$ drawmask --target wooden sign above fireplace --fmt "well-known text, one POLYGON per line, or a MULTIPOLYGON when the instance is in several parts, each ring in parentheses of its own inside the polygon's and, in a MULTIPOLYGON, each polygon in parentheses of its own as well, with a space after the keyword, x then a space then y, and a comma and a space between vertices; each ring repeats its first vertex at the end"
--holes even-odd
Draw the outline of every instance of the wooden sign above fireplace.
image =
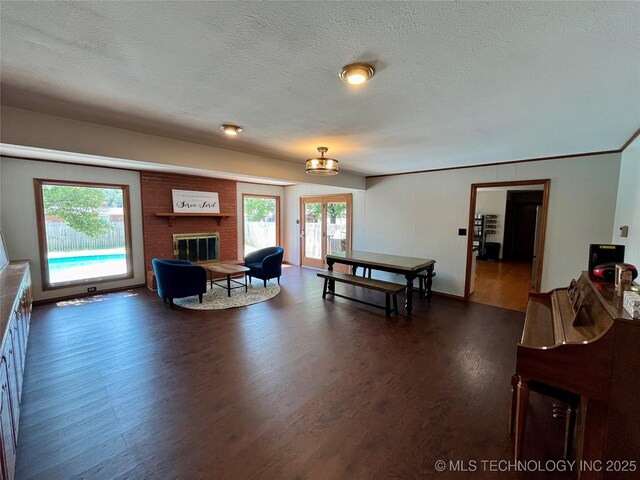
POLYGON ((172 189, 173 213, 220 213, 219 199, 217 192, 211 192, 195 191, 172 189))

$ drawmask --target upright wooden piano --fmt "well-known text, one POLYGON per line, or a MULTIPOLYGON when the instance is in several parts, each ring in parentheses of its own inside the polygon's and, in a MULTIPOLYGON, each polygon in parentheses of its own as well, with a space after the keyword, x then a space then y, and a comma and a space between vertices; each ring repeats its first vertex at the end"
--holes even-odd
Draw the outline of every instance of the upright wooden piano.
POLYGON ((640 320, 635 320, 622 308, 622 295, 616 295, 614 284, 600 281, 584 271, 577 281, 573 280, 568 288, 530 295, 521 342, 517 346, 517 353, 512 404, 512 423, 515 427, 515 458, 520 458, 523 443, 530 381, 547 385, 580 395, 575 440, 576 465, 595 468, 581 468, 580 479, 623 478, 640 478, 640 352, 640 320), (631 469, 631 462, 635 462, 635 473, 624 473, 625 463, 631 469))

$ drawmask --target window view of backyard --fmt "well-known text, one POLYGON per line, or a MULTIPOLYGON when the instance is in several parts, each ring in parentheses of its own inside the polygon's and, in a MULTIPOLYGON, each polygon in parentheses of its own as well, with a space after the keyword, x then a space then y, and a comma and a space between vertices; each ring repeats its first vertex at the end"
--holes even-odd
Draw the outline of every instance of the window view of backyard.
POLYGON ((276 246, 278 242, 277 228, 278 222, 278 203, 276 197, 255 197, 245 196, 243 200, 244 202, 244 255, 259 249, 271 246, 276 246))
POLYGON ((124 200, 124 192, 122 188, 112 188, 42 183, 42 198, 44 229, 46 237, 46 260, 48 268, 48 286, 81 282, 88 280, 129 274, 127 261, 124 200))

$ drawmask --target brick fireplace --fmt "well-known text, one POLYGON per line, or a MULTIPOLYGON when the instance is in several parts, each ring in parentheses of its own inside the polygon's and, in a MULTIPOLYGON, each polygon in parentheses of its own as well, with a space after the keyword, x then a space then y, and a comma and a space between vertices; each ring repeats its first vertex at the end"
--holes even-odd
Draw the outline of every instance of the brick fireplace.
POLYGON ((174 258, 174 245, 173 236, 177 234, 190 234, 194 232, 214 232, 218 234, 217 247, 220 261, 229 261, 238 260, 237 216, 224 218, 216 217, 177 217, 171 223, 167 217, 157 217, 155 213, 172 212, 172 189, 188 190, 219 193, 220 212, 237 214, 237 186, 235 181, 195 176, 150 172, 141 172, 141 184, 145 262, 147 285, 151 288, 155 288, 154 276, 151 262, 152 258, 174 258))
POLYGON ((214 232, 200 233, 173 234, 173 258, 177 259, 188 260, 192 262, 207 262, 219 260, 219 234, 214 232))

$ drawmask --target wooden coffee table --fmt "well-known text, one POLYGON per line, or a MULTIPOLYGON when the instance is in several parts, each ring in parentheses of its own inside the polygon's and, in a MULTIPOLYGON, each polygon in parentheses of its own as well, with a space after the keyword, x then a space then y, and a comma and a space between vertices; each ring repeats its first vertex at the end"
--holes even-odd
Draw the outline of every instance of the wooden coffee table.
POLYGON ((214 285, 227 289, 229 298, 231 294, 231 290, 239 288, 244 288, 246 293, 248 290, 246 274, 249 270, 249 268, 240 265, 223 263, 213 264, 205 264, 201 265, 209 272, 209 277, 212 289, 214 285), (214 273, 217 273, 226 275, 226 281, 223 285, 214 280, 214 273), (241 282, 231 278, 232 275, 238 275, 242 275, 243 282, 241 282))

